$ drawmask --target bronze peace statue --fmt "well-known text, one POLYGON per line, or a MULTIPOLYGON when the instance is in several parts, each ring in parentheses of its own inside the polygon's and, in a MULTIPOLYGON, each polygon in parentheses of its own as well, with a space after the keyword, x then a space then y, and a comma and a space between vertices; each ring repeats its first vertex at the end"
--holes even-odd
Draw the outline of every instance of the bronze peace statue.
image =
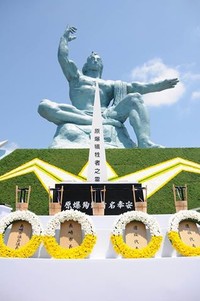
POLYGON ((115 81, 102 79, 103 64, 100 56, 94 52, 89 56, 81 71, 78 68, 74 61, 69 58, 69 52, 68 43, 75 39, 76 28, 68 26, 60 40, 58 51, 58 60, 65 76, 69 84, 69 92, 71 104, 61 104, 45 99, 40 102, 38 109, 39 114, 47 120, 56 124, 57 128, 50 148, 88 148, 90 145, 90 139, 96 82, 97 80, 99 86, 102 116, 104 131, 105 148, 131 148, 135 147, 144 148, 153 148, 161 146, 152 142, 150 138, 150 125, 148 112, 141 95, 153 92, 158 92, 167 89, 174 88, 178 82, 177 78, 164 80, 159 82, 143 84, 134 82, 130 83, 124 82, 119 80, 115 81), (137 140, 137 145, 132 141, 128 133, 124 124, 128 118, 135 133, 137 140))

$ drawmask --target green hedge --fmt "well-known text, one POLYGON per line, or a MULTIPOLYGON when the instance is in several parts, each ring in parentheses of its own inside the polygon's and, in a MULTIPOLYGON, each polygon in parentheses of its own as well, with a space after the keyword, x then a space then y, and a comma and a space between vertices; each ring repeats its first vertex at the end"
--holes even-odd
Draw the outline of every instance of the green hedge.
MULTIPOLYGON (((176 149, 113 149, 106 150, 106 157, 108 162, 119 176, 122 176, 165 161, 177 157, 192 161, 200 164, 200 148, 178 148, 176 149)), ((38 158, 63 169, 76 175, 79 173, 87 161, 89 152, 87 149, 19 149, 0 160, 0 176, 35 158, 38 158)), ((175 212, 172 189, 172 184, 179 185, 188 184, 188 203, 189 209, 200 207, 200 175, 186 172, 182 172, 156 193, 148 199, 148 212, 154 214, 169 214, 175 212)), ((31 173, 23 176, 19 176, 5 181, 0 181, 0 203, 6 203, 15 208, 15 186, 24 187, 31 185, 32 188, 29 209, 37 214, 42 215, 48 214, 48 195, 35 175, 31 173)))

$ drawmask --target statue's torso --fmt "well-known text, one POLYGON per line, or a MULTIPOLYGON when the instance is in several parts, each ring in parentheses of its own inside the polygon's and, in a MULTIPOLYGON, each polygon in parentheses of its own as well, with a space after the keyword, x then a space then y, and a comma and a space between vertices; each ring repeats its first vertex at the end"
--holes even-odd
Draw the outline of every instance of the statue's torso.
POLYGON ((78 78, 71 80, 69 84, 70 92, 70 97, 72 104, 73 105, 80 110, 93 111, 94 99, 95 95, 96 83, 98 80, 100 94, 100 98, 102 110, 103 110, 108 107, 108 106, 110 102, 113 98, 113 82, 111 81, 106 81, 101 79, 97 79, 89 77, 82 75, 81 74, 78 78))

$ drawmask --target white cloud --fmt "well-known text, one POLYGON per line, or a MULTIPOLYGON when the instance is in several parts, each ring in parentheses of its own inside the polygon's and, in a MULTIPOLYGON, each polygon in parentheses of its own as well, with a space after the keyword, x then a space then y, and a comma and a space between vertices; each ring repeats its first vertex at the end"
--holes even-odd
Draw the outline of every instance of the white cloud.
POLYGON ((200 100, 200 91, 196 91, 192 93, 191 99, 197 101, 195 100, 200 100))
POLYGON ((182 76, 184 80, 189 81, 187 80, 192 81, 199 81, 200 79, 200 74, 198 73, 194 73, 188 72, 186 73, 182 76))
POLYGON ((193 102, 196 102, 200 100, 200 94, 199 85, 200 77, 200 73, 197 73, 187 72, 183 74, 182 77, 184 81, 186 86, 187 86, 188 94, 188 99, 193 102))
MULTIPOLYGON (((180 78, 178 70, 175 69, 164 64, 161 59, 157 58, 159 59, 154 59, 147 62, 142 66, 133 69, 131 73, 131 77, 132 81, 136 81, 146 83, 161 81, 165 79, 180 78)), ((143 96, 144 101, 147 105, 152 106, 171 105, 179 101, 185 90, 184 84, 179 82, 175 88, 166 90, 156 93, 151 93, 143 96)))

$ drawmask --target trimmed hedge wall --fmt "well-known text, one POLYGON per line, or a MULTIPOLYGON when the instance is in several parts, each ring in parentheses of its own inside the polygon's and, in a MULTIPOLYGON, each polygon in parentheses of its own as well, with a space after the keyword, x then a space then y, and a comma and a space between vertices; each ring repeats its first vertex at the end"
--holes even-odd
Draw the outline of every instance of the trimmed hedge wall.
MULTIPOLYGON (((168 148, 166 149, 110 149, 106 150, 106 157, 108 162, 119 176, 122 176, 171 159, 178 157, 195 162, 200 164, 200 148, 168 148)), ((19 149, 0 160, 0 176, 35 158, 38 158, 76 175, 79 173, 88 160, 89 149, 19 149)), ((172 184, 179 185, 188 184, 188 205, 189 209, 200 207, 200 175, 194 173, 182 172, 156 193, 148 199, 148 213, 153 214, 170 214, 175 212, 172 189, 172 184)), ((31 185, 32 189, 31 193, 29 209, 37 214, 42 215, 48 214, 48 195, 35 175, 32 173, 20 176, 4 181, 0 181, 0 203, 6 203, 15 209, 15 186, 24 187, 31 185)))

